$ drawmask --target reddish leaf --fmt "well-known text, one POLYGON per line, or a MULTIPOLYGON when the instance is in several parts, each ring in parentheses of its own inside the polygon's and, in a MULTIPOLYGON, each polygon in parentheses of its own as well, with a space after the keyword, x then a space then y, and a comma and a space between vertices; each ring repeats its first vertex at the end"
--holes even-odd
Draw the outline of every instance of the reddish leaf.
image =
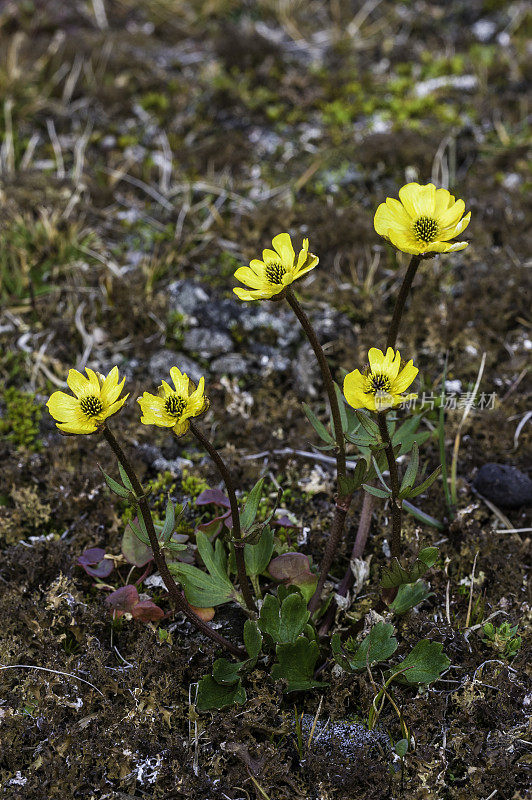
POLYGON ((77 558, 77 564, 83 568, 86 573, 92 577, 101 578, 105 578, 112 572, 114 565, 112 559, 105 559, 105 551, 101 548, 90 548, 77 558))
POLYGON ((159 607, 151 600, 143 600, 135 604, 131 611, 132 617, 144 622, 157 621, 163 618, 164 614, 163 610, 159 607))
POLYGON ((230 508, 230 502, 227 496, 221 491, 217 489, 206 489, 196 499, 196 505, 203 505, 214 504, 226 508, 230 508))
POLYGON ((197 616, 204 621, 209 622, 214 618, 215 614, 215 609, 212 607, 200 608, 190 605, 190 607, 197 616))
POLYGON ((304 554, 295 552, 291 552, 280 555, 271 561, 268 570, 271 576, 276 580, 291 585, 299 586, 316 581, 316 576, 311 571, 308 557, 304 554))
POLYGON ((137 589, 134 585, 129 584, 118 589, 113 592, 107 597, 105 602, 110 606, 113 611, 117 612, 117 616, 121 616, 125 612, 132 613, 132 609, 139 603, 139 595, 137 589))

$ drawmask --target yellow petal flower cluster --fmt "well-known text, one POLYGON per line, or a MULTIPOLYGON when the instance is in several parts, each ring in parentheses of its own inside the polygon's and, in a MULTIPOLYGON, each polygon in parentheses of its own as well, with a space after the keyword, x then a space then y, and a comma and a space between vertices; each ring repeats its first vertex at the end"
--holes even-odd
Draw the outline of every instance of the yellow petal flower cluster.
POLYGON ((418 372, 411 359, 401 370, 401 357, 399 351, 395 351, 390 347, 385 354, 377 348, 371 348, 368 353, 369 365, 363 373, 356 369, 345 376, 343 389, 346 400, 355 409, 365 408, 374 412, 384 411, 418 396, 414 394, 402 394, 412 383, 418 372))
POLYGON ((234 293, 242 300, 246 301, 260 299, 269 299, 281 292, 294 281, 314 268, 319 263, 319 258, 308 251, 309 244, 308 239, 304 239, 302 248, 297 258, 290 237, 288 233, 281 233, 273 238, 272 243, 274 250, 264 249, 261 260, 257 259, 252 260, 249 266, 237 269, 234 277, 250 289, 245 289, 238 287, 233 289, 234 293))
POLYGON ((187 376, 176 367, 172 367, 170 373, 175 389, 170 386, 166 381, 162 382, 158 396, 146 392, 138 399, 142 412, 141 423, 171 428, 177 436, 186 433, 190 425, 190 419, 198 416, 208 409, 209 402, 204 393, 204 378, 201 376, 197 389, 187 376))
POLYGON ((375 214, 374 225, 376 232, 388 240, 398 249, 406 253, 418 255, 456 251, 466 248, 469 244, 463 241, 451 243, 450 241, 462 233, 469 223, 471 212, 464 216, 465 205, 463 200, 457 200, 445 189, 436 187, 431 183, 424 185, 409 183, 399 190, 400 201, 388 197, 385 203, 380 204, 375 214))
POLYGON ((118 367, 114 366, 106 377, 96 374, 93 370, 86 368, 87 377, 74 369, 69 370, 67 384, 75 396, 59 391, 53 393, 47 402, 47 406, 51 415, 56 421, 57 426, 61 431, 71 434, 90 434, 96 432, 106 419, 120 409, 129 395, 119 399, 125 382, 125 378, 119 383, 118 367))

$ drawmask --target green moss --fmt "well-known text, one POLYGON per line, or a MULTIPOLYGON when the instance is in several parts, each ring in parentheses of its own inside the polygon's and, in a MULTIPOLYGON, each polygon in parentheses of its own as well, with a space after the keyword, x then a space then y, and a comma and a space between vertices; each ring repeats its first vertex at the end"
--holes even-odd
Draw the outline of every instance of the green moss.
POLYGON ((42 405, 37 402, 33 393, 25 392, 13 387, 9 387, 4 391, 2 399, 5 406, 5 412, 3 417, 0 421, 0 434, 13 443, 18 447, 36 452, 40 450, 42 446, 39 436, 39 424, 42 414, 42 405))
POLYGON ((181 485, 184 495, 194 500, 204 491, 210 487, 204 479, 192 474, 187 470, 183 468, 181 485))

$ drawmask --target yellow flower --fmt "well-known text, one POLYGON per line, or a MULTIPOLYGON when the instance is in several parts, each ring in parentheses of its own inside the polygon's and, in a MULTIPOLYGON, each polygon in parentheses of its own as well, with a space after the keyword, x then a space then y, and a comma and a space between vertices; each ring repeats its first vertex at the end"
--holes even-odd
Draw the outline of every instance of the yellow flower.
POLYGON ((464 217, 465 205, 463 200, 457 200, 444 188, 437 189, 432 183, 422 186, 417 183, 409 183, 399 190, 400 201, 388 197, 385 203, 380 204, 375 214, 374 225, 376 232, 388 240, 397 248, 406 253, 420 255, 432 253, 442 253, 462 250, 468 246, 467 242, 450 242, 466 228, 470 221, 471 211, 464 217))
POLYGON ((95 432, 107 418, 118 411, 123 405, 128 396, 118 399, 124 386, 125 378, 119 383, 118 367, 114 366, 107 376, 96 374, 93 370, 86 368, 87 378, 81 373, 73 369, 69 370, 67 384, 75 396, 59 391, 53 393, 46 404, 52 417, 56 420, 57 427, 63 432, 71 434, 90 434, 95 432))
POLYGON ((242 300, 268 299, 280 293, 295 280, 308 272, 318 264, 319 258, 308 251, 309 244, 308 239, 304 239, 302 248, 296 260, 295 252, 290 237, 288 233, 281 233, 273 238, 272 243, 274 250, 267 249, 262 252, 263 260, 255 259, 251 261, 249 266, 236 269, 235 278, 252 290, 239 287, 233 289, 234 293, 242 300))
POLYGON ((190 418, 198 416, 208 409, 209 403, 208 399, 204 396, 204 378, 201 376, 197 389, 188 376, 175 367, 171 367, 170 374, 176 390, 174 390, 165 380, 159 389, 159 395, 153 395, 146 392, 138 399, 142 412, 141 422, 147 425, 154 425, 171 428, 178 435, 185 434, 190 425, 190 418))
POLYGON ((418 372, 411 359, 402 369, 400 353, 389 347, 385 355, 378 348, 371 348, 368 353, 369 366, 362 373, 357 369, 345 376, 344 383, 344 395, 349 405, 356 409, 365 408, 371 411, 383 411, 398 405, 408 400, 416 398, 417 394, 402 394, 411 384, 418 372))

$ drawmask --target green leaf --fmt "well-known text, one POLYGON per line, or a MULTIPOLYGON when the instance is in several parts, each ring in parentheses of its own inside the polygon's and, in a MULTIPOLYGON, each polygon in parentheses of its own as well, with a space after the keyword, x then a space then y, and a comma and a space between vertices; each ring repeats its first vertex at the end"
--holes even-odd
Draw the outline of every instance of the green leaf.
POLYGON ((336 446, 336 441, 325 426, 316 416, 307 404, 303 403, 304 412, 307 418, 319 437, 329 445, 336 446))
POLYGON ((270 562, 274 547, 274 536, 273 532, 269 526, 265 526, 263 529, 257 544, 246 544, 244 547, 244 556, 246 571, 249 576, 255 576, 259 575, 266 570, 270 562))
POLYGON ((244 624, 243 638, 245 647, 250 658, 251 659, 258 657, 262 647, 262 643, 263 639, 257 624, 255 621, 248 619, 244 624))
POLYGON ((404 738, 396 742, 394 749, 396 754, 401 758, 404 758, 408 751, 409 745, 408 739, 404 738))
POLYGON ((133 487, 130 481, 124 468, 120 462, 118 462, 118 466, 120 474, 120 476, 125 487, 132 492, 134 492, 133 487))
POLYGON ((439 552, 437 547, 429 546, 420 550, 417 555, 417 559, 421 561, 429 568, 433 566, 438 561, 439 552))
POLYGON ((442 466, 440 465, 419 485, 410 491, 408 496, 412 498, 417 496, 423 492, 433 484, 438 477, 442 471, 442 466))
POLYGON ((226 574, 223 579, 217 574, 208 574, 194 566, 179 562, 168 563, 168 568, 184 587, 185 595, 189 603, 199 608, 208 608, 223 604, 234 598, 235 594, 233 587, 226 574))
MULTIPOLYGON (((346 432, 348 429, 348 423, 346 411, 345 400, 342 392, 340 388, 336 382, 333 382, 338 405, 342 428, 342 432, 346 432)), ((331 428, 334 429, 334 425, 331 414, 331 428)))
POLYGON ((174 506, 170 498, 168 500, 166 508, 165 519, 163 527, 159 536, 163 543, 169 541, 173 533, 175 525, 175 511, 174 506))
POLYGON ((318 644, 314 641, 310 641, 304 636, 299 636, 295 641, 277 645, 276 650, 278 663, 274 664, 271 671, 272 678, 276 680, 283 679, 287 681, 286 692, 305 690, 325 686, 326 684, 314 680, 315 667, 319 654, 318 644))
POLYGON ((378 425, 372 420, 368 414, 358 409, 355 413, 361 425, 372 438, 377 441, 380 441, 380 435, 378 425))
POLYGON ((408 569, 403 568, 397 558, 391 559, 389 566, 383 568, 381 582, 381 587, 386 589, 401 586, 399 585, 414 583, 419 578, 423 576, 427 571, 431 567, 436 563, 438 556, 438 551, 436 547, 425 548, 420 551, 412 568, 408 569))
POLYGON ((401 674, 394 679, 399 682, 413 684, 428 684, 434 682, 450 665, 450 661, 447 656, 443 653, 443 644, 434 642, 425 639, 417 643, 409 654, 400 664, 393 668, 394 672, 402 670, 401 674))
POLYGON ((240 515, 240 521, 243 532, 247 530, 254 524, 262 494, 262 490, 264 482, 264 478, 260 478, 255 485, 249 494, 244 507, 240 515))
POLYGON ((212 676, 217 683, 225 685, 233 685, 239 682, 239 671, 242 665, 242 662, 231 662, 224 658, 214 660, 212 671, 212 676))
POLYGON ((99 467, 105 480, 107 485, 112 492, 123 498, 128 498, 131 494, 130 490, 126 488, 119 483, 106 473, 105 473, 101 467, 99 467))
POLYGON ((393 602, 389 605, 389 609, 397 615, 403 614, 423 601, 435 593, 429 591, 428 585, 424 581, 420 580, 415 583, 409 584, 404 584, 399 587, 398 592, 393 602))
POLYGON ((216 545, 216 549, 214 549, 207 536, 202 531, 196 531, 196 544, 200 555, 207 569, 212 576, 217 578, 220 582, 230 583, 227 575, 225 551, 222 541, 217 538, 216 545))
POLYGON ((278 599, 271 595, 265 597, 261 610, 258 625, 262 632, 270 635, 276 643, 285 643, 294 642, 302 632, 310 616, 305 600, 297 591, 286 597, 280 606, 278 599))
POLYGON ((338 639, 335 643, 336 655, 341 657, 336 659, 341 666, 346 669, 345 663, 347 662, 349 671, 356 671, 365 670, 369 666, 384 661, 394 653, 398 646, 394 633, 393 624, 380 622, 372 627, 368 635, 359 643, 351 639, 347 641, 342 651, 338 649, 338 639))
POLYGON ((139 523, 138 527, 133 521, 128 522, 130 526, 134 534, 141 542, 150 546, 150 542, 142 517, 139 517, 138 521, 139 523))
POLYGON ((124 556, 129 563, 140 568, 144 566, 153 559, 153 553, 149 544, 149 539, 147 543, 141 540, 130 523, 126 527, 122 538, 121 549, 124 556))
POLYGON ((388 498, 391 496, 391 492, 387 491, 371 485, 367 484, 362 484, 362 488, 368 493, 374 496, 381 498, 388 498))
POLYGON ((399 497, 407 496, 410 490, 411 490, 416 478, 419 466, 419 449, 417 443, 414 442, 409 463, 404 475, 400 488, 399 497))
POLYGON ((245 690, 242 686, 240 679, 234 685, 227 685, 219 684, 210 674, 201 678, 198 685, 198 690, 196 704, 197 711, 206 711, 214 709, 221 709, 236 704, 241 705, 245 703, 247 698, 245 690))
POLYGON ((422 522, 438 530, 442 531, 446 529, 446 526, 440 521, 413 505, 405 499, 403 502, 403 509, 412 516, 422 522))
POLYGON ((339 487, 342 494, 347 495, 353 494, 358 489, 359 489, 366 475, 368 467, 367 462, 362 458, 360 458, 357 463, 354 472, 344 477, 342 476, 338 476, 339 487))

